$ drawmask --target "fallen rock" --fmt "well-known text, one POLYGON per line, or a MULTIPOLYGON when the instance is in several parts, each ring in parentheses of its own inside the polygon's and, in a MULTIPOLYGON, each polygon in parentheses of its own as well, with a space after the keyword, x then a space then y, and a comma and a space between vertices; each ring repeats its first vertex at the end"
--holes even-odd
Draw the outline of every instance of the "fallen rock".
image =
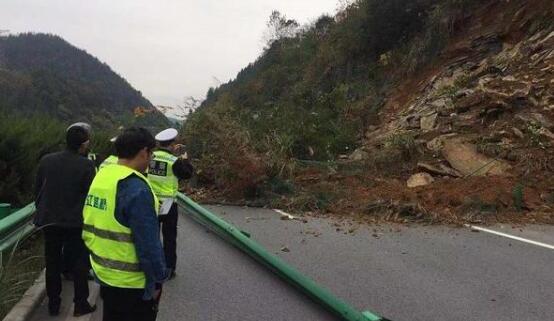
POLYGON ((431 140, 432 141, 427 142, 426 147, 430 150, 435 152, 439 152, 442 150, 444 142, 448 139, 453 137, 457 135, 458 134, 453 133, 449 133, 451 134, 442 135, 431 140))
POLYGON ((543 136, 551 139, 554 140, 554 133, 553 133, 549 130, 543 127, 538 132, 539 134, 543 136))
POLYGON ((426 173, 417 173, 410 177, 407 183, 408 188, 412 188, 429 185, 434 182, 433 178, 430 174, 426 173))
POLYGON ((446 98, 440 98, 430 103, 430 105, 431 105, 437 109, 439 109, 439 110, 448 108, 449 102, 451 102, 451 100, 446 98))
POLYGON ((434 130, 438 116, 437 112, 429 115, 423 116, 422 117, 420 121, 420 127, 422 131, 427 132, 434 130))
POLYGON ((455 108, 456 112, 460 113, 464 113, 468 111, 472 108, 480 104, 484 101, 484 95, 481 93, 477 93, 472 95, 464 97, 456 101, 455 108))
POLYGON ((488 175, 507 176, 511 167, 509 164, 504 161, 490 158, 478 152, 476 147, 462 138, 454 138, 444 142, 444 146, 442 150, 443 155, 445 158, 453 168, 465 176, 484 176, 488 175))
POLYGON ((491 94, 507 98, 526 98, 529 96, 531 89, 531 83, 523 81, 519 81, 512 77, 496 78, 489 78, 487 77, 480 79, 479 84, 480 89, 485 93, 491 94))
POLYGON ((455 170, 442 164, 438 166, 434 166, 430 164, 422 162, 420 162, 416 165, 421 169, 424 170, 432 174, 444 176, 450 176, 458 178, 463 176, 462 174, 455 170))
POLYGON ((515 128, 512 128, 512 130, 515 136, 516 136, 521 139, 523 139, 525 136, 523 132, 517 128, 513 127, 515 128))
POLYGON ((349 157, 349 159, 353 161, 360 161, 367 160, 369 157, 369 153, 361 149, 356 149, 349 157))
POLYGON ((400 127, 406 129, 419 129, 420 127, 420 116, 418 115, 410 115, 405 117, 400 120, 400 127))
POLYGON ((463 98, 472 96, 475 92, 473 89, 469 89, 466 88, 459 90, 454 94, 454 97, 458 100, 463 98))

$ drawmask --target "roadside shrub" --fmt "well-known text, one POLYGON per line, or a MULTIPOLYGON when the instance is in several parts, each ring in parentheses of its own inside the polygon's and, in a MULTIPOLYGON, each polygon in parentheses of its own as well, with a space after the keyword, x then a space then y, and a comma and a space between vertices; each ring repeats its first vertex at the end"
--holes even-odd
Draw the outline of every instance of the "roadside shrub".
POLYGON ((277 194, 282 195, 290 195, 294 193, 295 192, 295 188, 294 184, 290 181, 281 179, 277 177, 272 177, 274 178, 269 179, 268 183, 270 191, 277 194))
POLYGON ((287 178, 292 178, 295 167, 295 162, 293 158, 292 151, 294 143, 294 139, 293 135, 286 133, 278 134, 275 130, 265 135, 265 140, 262 142, 263 146, 263 150, 265 150, 265 158, 267 162, 268 177, 287 178))
POLYGON ((409 132, 401 132, 390 136, 385 140, 380 148, 374 148, 365 162, 367 169, 376 174, 380 175, 398 177, 413 171, 413 169, 420 155, 415 139, 415 136, 409 132))
POLYGON ((415 137, 412 133, 406 132, 402 132, 404 133, 399 133, 392 135, 385 141, 384 148, 386 149, 390 149, 398 151, 404 161, 408 161, 412 159, 418 153, 417 146, 415 141, 415 137))
POLYGON ((299 195, 295 197, 293 197, 289 206, 294 209, 302 211, 319 211, 324 212, 328 210, 330 206, 333 199, 329 193, 323 192, 304 192, 299 195))
POLYGON ((43 155, 61 149, 64 142, 64 127, 61 123, 42 117, 37 116, 28 118, 10 115, 0 112, 0 176, 2 179, 0 182, 0 201, 13 203, 18 206, 23 205, 31 201, 35 175, 38 162, 43 155))
POLYGON ((235 120, 228 113, 228 109, 234 109, 231 105, 221 104, 219 108, 201 113, 193 114, 184 126, 184 134, 190 155, 193 159, 200 183, 209 183, 236 196, 242 196, 246 194, 253 194, 266 179, 266 168, 262 156, 255 152, 252 146, 249 133, 235 120))
MULTIPOLYGON (((33 197, 32 193, 37 165, 41 158, 46 154, 62 150, 65 145, 65 130, 68 125, 47 117, 38 115, 27 117, 9 114, 0 110, 0 178, 0 201, 22 206, 30 202, 33 197)), ((93 130, 92 143, 92 151, 102 154, 107 154, 112 145, 109 141, 110 135, 103 131, 93 130)))

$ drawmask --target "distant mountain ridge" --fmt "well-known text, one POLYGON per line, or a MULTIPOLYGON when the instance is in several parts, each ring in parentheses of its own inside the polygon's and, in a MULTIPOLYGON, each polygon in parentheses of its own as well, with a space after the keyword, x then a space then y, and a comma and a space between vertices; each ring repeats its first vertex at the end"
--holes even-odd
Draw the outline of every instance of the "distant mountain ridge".
POLYGON ((46 114, 60 120, 68 122, 82 120, 103 128, 115 128, 120 126, 137 125, 153 128, 160 128, 169 125, 168 119, 151 104, 141 93, 135 89, 122 77, 116 73, 107 65, 83 50, 77 48, 58 36, 47 34, 27 33, 13 36, 0 37, 0 109, 23 114, 46 114))

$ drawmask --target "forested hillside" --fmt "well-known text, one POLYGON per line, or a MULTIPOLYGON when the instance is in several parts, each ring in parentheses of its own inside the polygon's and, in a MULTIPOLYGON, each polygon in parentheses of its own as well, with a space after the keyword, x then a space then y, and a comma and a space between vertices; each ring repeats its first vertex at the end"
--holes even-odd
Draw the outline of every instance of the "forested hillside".
POLYGON ((169 121, 145 98, 124 79, 112 71, 110 67, 84 51, 76 48, 57 36, 41 34, 23 34, 15 36, 0 37, 0 178, 0 202, 8 202, 21 206, 33 200, 31 194, 36 166, 42 155, 63 149, 65 128, 70 124, 77 121, 85 121, 93 124, 92 150, 102 157, 110 146, 109 139, 115 135, 120 126, 140 125, 155 130, 169 125, 169 121))
POLYGON ((270 204, 305 210, 360 213, 404 213, 409 216, 440 220, 497 218, 496 214, 514 211, 543 211, 551 195, 527 182, 525 176, 543 177, 552 170, 548 164, 550 140, 551 108, 554 2, 546 0, 483 1, 463 0, 356 0, 347 4, 334 16, 323 16, 305 27, 277 12, 272 13, 268 25, 268 42, 263 54, 228 83, 208 91, 206 102, 185 122, 186 140, 201 169, 201 178, 226 198, 258 197, 267 199, 270 204), (525 167, 526 157, 533 160, 531 167, 525 167), (508 153, 511 147, 518 147, 518 153, 508 153), (446 137, 454 140, 442 145, 446 137))
POLYGON ((103 128, 114 128, 124 125, 137 124, 149 127, 163 127, 168 123, 164 116, 154 108, 152 104, 137 91, 123 78, 117 74, 108 66, 86 52, 73 46, 58 36, 43 34, 20 34, 20 35, 0 37, 0 108, 6 111, 25 115, 42 114, 68 123, 79 120, 87 121, 103 128))

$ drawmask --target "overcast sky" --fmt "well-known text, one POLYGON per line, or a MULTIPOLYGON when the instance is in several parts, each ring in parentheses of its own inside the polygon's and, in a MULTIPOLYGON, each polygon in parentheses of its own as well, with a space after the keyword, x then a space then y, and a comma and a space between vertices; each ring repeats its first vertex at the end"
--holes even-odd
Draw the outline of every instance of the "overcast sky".
POLYGON ((109 65, 155 104, 173 105, 179 103, 186 96, 204 97, 209 87, 218 85, 217 79, 223 82, 235 77, 238 71, 259 56, 263 47, 263 36, 267 21, 272 10, 278 10, 301 23, 306 23, 314 20, 323 13, 334 13, 339 0, 139 0, 0 0, 0 29, 7 29, 14 33, 29 31, 51 33, 61 36, 74 45, 87 51, 109 65))

